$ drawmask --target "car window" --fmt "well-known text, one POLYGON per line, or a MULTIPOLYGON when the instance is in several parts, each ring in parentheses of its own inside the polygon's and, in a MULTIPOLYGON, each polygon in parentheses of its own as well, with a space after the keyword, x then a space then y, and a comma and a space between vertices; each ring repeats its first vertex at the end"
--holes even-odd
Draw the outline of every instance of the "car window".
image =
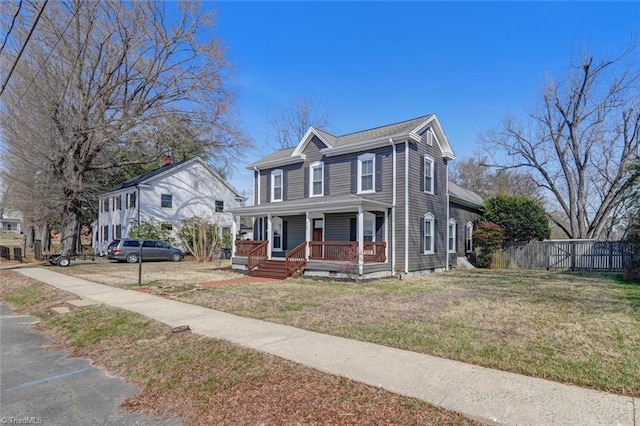
POLYGON ((144 247, 156 247, 155 241, 147 240, 145 240, 142 245, 144 247))
POLYGON ((165 248, 169 248, 170 247, 167 243, 159 241, 157 242, 156 243, 157 247, 165 248))
POLYGON ((127 240, 126 242, 125 240, 123 246, 128 247, 137 247, 139 246, 139 242, 136 240, 127 240))
POLYGON ((118 245, 118 243, 121 241, 119 240, 114 240, 110 242, 107 248, 107 249, 111 249, 118 245))

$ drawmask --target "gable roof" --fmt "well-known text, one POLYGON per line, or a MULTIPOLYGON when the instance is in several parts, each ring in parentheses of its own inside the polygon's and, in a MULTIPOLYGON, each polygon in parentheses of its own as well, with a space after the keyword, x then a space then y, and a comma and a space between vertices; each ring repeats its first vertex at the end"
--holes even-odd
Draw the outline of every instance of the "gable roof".
POLYGON ((360 131, 339 136, 334 135, 324 130, 311 127, 309 129, 296 147, 283 149, 270 154, 251 164, 246 168, 250 169, 275 166, 303 161, 305 157, 302 151, 314 136, 318 137, 326 147, 322 151, 326 156, 336 155, 374 148, 374 144, 387 145, 390 139, 397 142, 408 139, 421 140, 421 134, 431 129, 440 148, 443 153, 443 157, 450 159, 455 159, 455 155, 435 114, 429 114, 407 120, 360 131))
POLYGON ((134 188, 140 184, 147 183, 155 178, 159 178, 171 172, 174 172, 188 167, 194 164, 201 164, 214 178, 218 180, 232 192, 236 198, 243 198, 236 189, 199 157, 193 157, 191 159, 164 165, 158 168, 131 178, 113 187, 105 192, 111 192, 121 190, 128 188, 134 188))

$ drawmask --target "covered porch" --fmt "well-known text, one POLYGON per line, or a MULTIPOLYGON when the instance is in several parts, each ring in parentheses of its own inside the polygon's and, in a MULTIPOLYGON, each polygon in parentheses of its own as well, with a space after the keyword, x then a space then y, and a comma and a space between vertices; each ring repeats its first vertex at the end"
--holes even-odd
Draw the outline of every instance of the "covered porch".
POLYGON ((354 195, 338 197, 321 197, 248 207, 232 210, 236 217, 250 217, 253 224, 253 240, 236 241, 232 249, 232 266, 236 269, 245 269, 249 275, 269 274, 269 269, 277 269, 277 275, 284 277, 299 273, 318 276, 389 275, 392 269, 389 259, 389 219, 390 205, 354 195))

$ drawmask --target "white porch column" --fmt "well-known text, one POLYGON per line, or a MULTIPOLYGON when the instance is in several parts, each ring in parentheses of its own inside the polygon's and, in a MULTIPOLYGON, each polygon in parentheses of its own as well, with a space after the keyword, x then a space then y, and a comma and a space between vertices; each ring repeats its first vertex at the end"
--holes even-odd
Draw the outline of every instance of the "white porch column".
POLYGON ((271 259, 272 255, 272 249, 273 233, 272 218, 271 213, 268 213, 267 220, 267 227, 268 233, 267 238, 268 242, 267 249, 267 256, 270 260, 271 259))
POLYGON ((357 226, 358 228, 358 271, 359 275, 363 275, 364 251, 364 215, 361 204, 358 208, 357 226))
POLYGON ((389 243, 388 238, 389 234, 388 229, 388 222, 389 218, 388 209, 384 209, 384 234, 383 239, 385 243, 385 263, 389 263, 389 243))
POLYGON ((310 248, 309 243, 311 240, 311 223, 310 212, 306 210, 305 215, 305 240, 307 243, 305 251, 305 255, 306 259, 309 259, 310 253, 310 248))
POLYGON ((232 238, 231 255, 232 258, 235 257, 236 248, 237 230, 237 224, 236 220, 239 218, 236 215, 232 216, 231 233, 232 238))

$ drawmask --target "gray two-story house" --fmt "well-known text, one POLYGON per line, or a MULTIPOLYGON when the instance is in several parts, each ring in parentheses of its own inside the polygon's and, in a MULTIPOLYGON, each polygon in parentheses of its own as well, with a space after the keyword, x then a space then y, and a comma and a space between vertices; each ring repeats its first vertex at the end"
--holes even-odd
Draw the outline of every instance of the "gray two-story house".
POLYGON ((448 162, 456 158, 435 113, 417 118, 341 136, 335 136, 320 129, 310 128, 296 147, 276 151, 248 166, 254 173, 254 206, 231 209, 234 215, 253 218, 253 240, 236 242, 232 255, 232 266, 237 269, 246 269, 250 275, 284 276, 303 271, 308 275, 341 276, 355 274, 368 277, 442 270, 455 266, 458 258, 472 252, 473 223, 481 209, 482 198, 448 181, 448 162))

